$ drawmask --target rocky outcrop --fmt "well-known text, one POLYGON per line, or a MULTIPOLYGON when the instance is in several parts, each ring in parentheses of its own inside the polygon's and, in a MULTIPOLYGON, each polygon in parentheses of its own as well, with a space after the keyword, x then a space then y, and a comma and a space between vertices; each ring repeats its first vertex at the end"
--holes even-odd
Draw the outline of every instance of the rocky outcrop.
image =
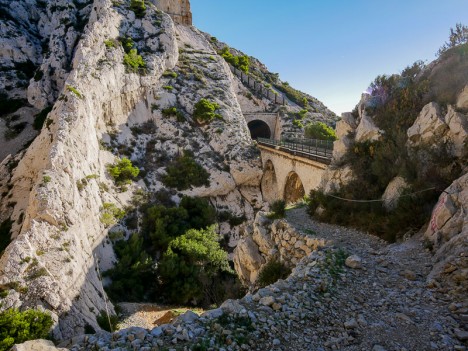
POLYGON ((454 156, 459 157, 463 155, 466 140, 468 133, 468 120, 466 115, 455 110, 453 106, 448 106, 448 112, 443 117, 440 106, 436 103, 432 102, 425 106, 412 126, 407 131, 409 147, 416 147, 422 145, 430 146, 430 148, 441 148, 448 144, 448 152, 454 156))
POLYGON ((32 341, 28 341, 21 344, 17 344, 12 347, 11 351, 64 351, 68 349, 63 348, 56 348, 52 341, 46 340, 34 340, 32 341))
POLYGON ((456 107, 459 109, 463 109, 464 110, 468 109, 468 84, 459 95, 457 99, 456 107))
POLYGON ((382 197, 383 202, 384 206, 387 210, 393 210, 398 205, 398 201, 404 190, 408 189, 409 186, 403 177, 395 177, 388 185, 382 197))
MULTIPOLYGON (((203 34, 193 28, 175 24, 170 17, 148 3, 145 17, 139 20, 126 5, 108 0, 96 0, 91 4, 80 3, 89 11, 89 21, 75 49, 52 39, 53 57, 43 62, 42 71, 53 70, 58 76, 31 81, 28 100, 36 106, 54 103, 43 129, 25 153, 7 157, 1 165, 0 174, 7 175, 0 179, 1 221, 12 220, 12 241, 0 259, 0 286, 9 293, 2 301, 1 309, 13 307, 25 308, 40 306, 51 311, 55 321, 54 338, 61 339, 81 334, 88 325, 99 331, 95 316, 106 308, 106 298, 97 269, 109 266, 114 259, 106 227, 99 219, 103 202, 112 203, 121 209, 130 203, 133 191, 140 187, 149 192, 156 192, 163 188, 161 179, 168 163, 183 152, 190 151, 197 162, 210 171, 210 185, 179 192, 172 190, 171 196, 177 201, 183 194, 208 197, 217 209, 228 210, 233 217, 253 220, 255 211, 263 206, 259 186, 262 171, 259 156, 254 148, 235 93, 233 76, 223 59, 218 56, 203 34), (106 171, 106 165, 125 155, 132 159, 146 174, 138 186, 134 184, 125 192, 117 192, 106 171), (201 127, 192 119, 193 107, 198 100, 207 96, 218 104, 222 119, 201 127), (117 38, 130 38, 146 64, 146 72, 140 75, 128 70, 123 63, 124 52, 117 38), (58 49, 70 52, 70 65, 67 70, 58 69, 54 60, 66 61, 58 49), (176 107, 181 118, 163 116, 162 109, 176 107), (88 179, 86 187, 78 186, 82 179, 88 179), (203 72, 195 77, 192 72, 203 72)), ((233 228, 227 223, 222 223, 221 232, 229 236, 230 246, 236 245, 242 225, 233 228)), ((12 1, 8 11, 14 16, 22 14, 24 1, 12 1)), ((60 0, 55 6, 66 15, 69 2, 60 0)), ((32 13, 50 12, 54 8, 48 3, 46 9, 40 7, 32 13)), ((60 32, 63 40, 69 40, 65 32, 60 32)), ((71 17, 71 26, 77 25, 71 17)))
POLYGON ((159 9, 170 15, 175 23, 185 25, 192 26, 192 16, 190 4, 190 0, 152 0, 159 9))
POLYGON ((273 261, 278 261, 283 263, 289 268, 295 267, 300 260, 318 248, 324 246, 324 241, 299 233, 284 220, 269 220, 266 212, 258 212, 251 232, 241 239, 234 252, 234 262, 235 268, 242 281, 247 285, 251 286, 254 285, 264 264, 273 261))
POLYGON ((425 238, 433 249, 435 264, 429 279, 435 280, 444 290, 452 295, 465 296, 468 288, 468 208, 466 207, 468 203, 468 174, 465 175, 453 182, 451 186, 447 188, 440 197, 438 202, 433 211, 430 223, 425 233, 425 238))

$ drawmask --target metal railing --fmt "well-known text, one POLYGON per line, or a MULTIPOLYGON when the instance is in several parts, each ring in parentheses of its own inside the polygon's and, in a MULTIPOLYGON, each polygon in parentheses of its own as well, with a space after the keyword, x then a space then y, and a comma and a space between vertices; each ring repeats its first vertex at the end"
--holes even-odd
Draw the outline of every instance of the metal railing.
POLYGON ((258 138, 258 143, 265 146, 269 146, 294 155, 298 155, 310 159, 326 164, 330 164, 331 162, 333 151, 333 141, 299 138, 285 138, 280 140, 276 140, 263 138, 258 138))
POLYGON ((286 105, 287 103, 286 99, 282 94, 264 86, 263 84, 251 76, 229 64, 229 66, 234 74, 240 78, 240 80, 252 89, 276 104, 282 105, 286 105))

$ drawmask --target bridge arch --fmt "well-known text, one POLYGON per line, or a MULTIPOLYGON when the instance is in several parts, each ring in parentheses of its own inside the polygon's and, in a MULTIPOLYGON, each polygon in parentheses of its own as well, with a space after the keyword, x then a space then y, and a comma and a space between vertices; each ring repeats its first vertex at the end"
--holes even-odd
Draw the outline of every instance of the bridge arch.
POLYGON ((295 203, 302 199, 306 195, 303 183, 299 176, 296 172, 292 171, 287 176, 285 185, 283 199, 288 203, 295 203))
POLYGON ((272 135, 269 125, 265 122, 261 120, 253 120, 248 123, 248 127, 251 135, 252 140, 256 140, 259 138, 265 138, 270 139, 272 135))
POLYGON ((271 160, 267 160, 264 167, 264 171, 261 183, 261 190, 265 201, 271 203, 278 199, 278 184, 277 177, 274 165, 271 160))

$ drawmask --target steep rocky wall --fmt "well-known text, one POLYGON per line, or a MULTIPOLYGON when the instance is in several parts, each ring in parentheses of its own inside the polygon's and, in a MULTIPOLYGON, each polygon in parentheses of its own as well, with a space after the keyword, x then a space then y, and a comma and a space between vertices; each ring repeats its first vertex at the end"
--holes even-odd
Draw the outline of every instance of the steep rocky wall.
POLYGON ((425 233, 425 239, 435 254, 434 257, 435 264, 429 279, 434 284, 452 296, 466 297, 466 292, 468 288, 468 210, 467 206, 468 202, 468 173, 455 181, 448 187, 440 197, 438 202, 433 211, 431 220, 425 233))
MULTIPOLYGON (((111 192, 102 194, 95 180, 82 193, 77 189, 76 182, 89 174, 97 174, 102 182, 106 182, 105 163, 112 161, 113 157, 99 149, 99 138, 107 128, 103 106, 117 99, 122 102, 110 110, 113 119, 117 121, 126 118, 126 113, 134 108, 135 100, 145 90, 156 83, 164 70, 174 66, 178 56, 174 27, 169 17, 163 15, 161 27, 156 27, 148 20, 135 20, 130 12, 113 9, 111 1, 99 0, 94 2, 87 31, 78 45, 73 58, 72 69, 49 117, 49 122, 32 144, 14 171, 7 196, 15 204, 11 218, 15 223, 13 230, 14 241, 6 250, 0 261, 1 276, 0 283, 3 287, 11 287, 8 295, 2 302, 2 308, 41 306, 52 311, 61 320, 53 335, 59 338, 71 336, 82 331, 86 323, 98 329, 94 315, 105 309, 101 284, 96 272, 94 252, 107 233, 99 219, 100 208, 105 201, 124 205, 126 198, 111 192), (142 27, 146 28, 141 42, 151 49, 145 57, 152 74, 141 77, 135 74, 127 74, 121 61, 122 51, 108 52, 103 41, 142 27)), ((31 99, 38 101, 42 93, 40 89, 30 89, 31 99)), ((157 16, 156 12, 151 10, 148 16, 157 16)))
MULTIPOLYGON (((113 203, 122 208, 129 204, 133 191, 140 188, 153 193, 164 188, 161 178, 169 161, 190 150, 196 159, 210 174, 210 185, 179 192, 169 189, 173 199, 177 201, 183 195, 207 197, 218 210, 226 210, 234 217, 252 221, 256 211, 264 206, 259 186, 262 173, 259 155, 253 145, 235 93, 236 82, 224 60, 218 56, 202 33, 193 28, 174 24, 172 18, 148 4, 145 18, 139 20, 126 4, 116 4, 109 0, 94 0, 86 29, 72 54, 69 71, 54 87, 39 80, 31 80, 28 90, 29 101, 40 107, 55 100, 53 107, 40 134, 25 152, 7 158, 0 164, 1 221, 12 219, 12 241, 0 259, 0 288, 9 293, 1 302, 1 309, 13 307, 40 307, 50 310, 57 322, 53 337, 61 339, 82 333, 87 324, 99 330, 95 317, 106 308, 106 299, 97 270, 109 268, 115 259, 107 235, 108 229, 99 221, 103 203, 113 203), (125 154, 146 173, 141 182, 122 192, 115 188, 106 171, 106 165, 125 154), (117 38, 131 38, 146 64, 146 70, 142 75, 128 71, 123 63, 124 52, 117 38), (221 119, 202 126, 192 119, 193 105, 203 97, 218 102, 221 119), (165 117, 161 111, 169 107, 177 107, 183 118, 165 117), (77 185, 89 175, 86 187, 77 185), (59 99, 54 100, 55 88, 59 99)), ((220 229, 234 248, 244 225, 222 223, 220 229)), ((50 6, 62 7, 66 15, 66 1, 58 2, 43 9, 50 13, 50 6)), ((41 70, 46 71, 55 65, 50 61, 45 61, 41 70)), ((63 47, 59 42, 51 46, 63 47)))
POLYGON ((258 212, 252 227, 249 232, 239 242, 234 252, 234 262, 235 268, 240 277, 245 284, 251 286, 255 285, 259 273, 264 265, 271 261, 277 261, 281 262, 290 268, 295 267, 301 259, 309 255, 320 247, 325 246, 325 242, 321 239, 317 239, 307 235, 297 232, 286 220, 272 220, 267 217, 267 213, 263 212, 258 212))

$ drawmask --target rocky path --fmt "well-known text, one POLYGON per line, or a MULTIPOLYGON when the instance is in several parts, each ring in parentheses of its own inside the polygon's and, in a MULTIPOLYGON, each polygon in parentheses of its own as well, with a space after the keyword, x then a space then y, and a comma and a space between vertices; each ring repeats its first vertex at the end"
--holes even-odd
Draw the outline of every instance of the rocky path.
POLYGON ((467 350, 466 328, 467 298, 455 304, 453 297, 433 288, 427 280, 427 276, 431 269, 431 255, 416 238, 401 244, 388 244, 373 236, 350 229, 316 222, 310 219, 303 208, 288 211, 287 219, 299 232, 325 240, 327 244, 324 249, 313 252, 302 260, 285 281, 280 281, 236 301, 227 301, 218 309, 207 312, 200 317, 190 312, 179 317, 171 324, 157 327, 150 331, 140 328, 131 328, 112 334, 102 334, 75 340, 74 350, 87 350, 97 346, 102 350, 132 349, 151 350, 297 350, 394 351, 467 350))
POLYGON ((304 209, 297 209, 288 212, 288 220, 298 231, 324 238, 331 245, 342 248, 349 254, 359 256, 362 260, 361 269, 346 269, 334 293, 324 298, 323 303, 311 314, 318 319, 316 326, 310 324, 303 328, 295 328, 293 332, 297 337, 291 338, 296 350, 313 350, 328 349, 353 350, 466 350, 462 342, 463 336, 451 312, 454 308, 449 297, 428 288, 427 276, 431 269, 431 255, 416 238, 401 244, 389 245, 375 237, 357 231, 313 221, 304 213, 304 209))

